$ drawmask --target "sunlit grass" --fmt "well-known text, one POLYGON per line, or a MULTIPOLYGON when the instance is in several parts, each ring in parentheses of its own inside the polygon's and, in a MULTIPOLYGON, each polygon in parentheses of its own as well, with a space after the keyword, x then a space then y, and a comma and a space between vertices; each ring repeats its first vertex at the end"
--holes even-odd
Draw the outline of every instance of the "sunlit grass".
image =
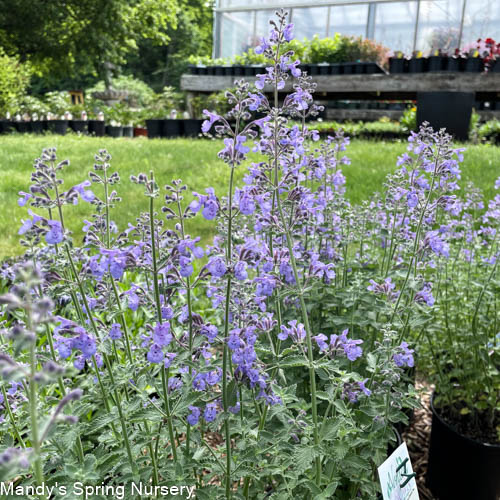
MULTIPOLYGON (((205 187, 213 187, 218 195, 225 195, 230 169, 217 158, 217 153, 222 147, 220 141, 180 139, 174 140, 121 139, 68 136, 43 136, 14 135, 0 137, 1 160, 0 193, 1 210, 0 215, 0 258, 21 253, 17 232, 22 218, 26 216, 26 207, 22 208, 17 205, 17 192, 28 189, 33 160, 39 156, 43 147, 57 147, 59 160, 69 158, 72 164, 64 170, 65 188, 83 181, 94 164, 94 155, 100 148, 106 148, 112 156, 112 171, 119 171, 122 181, 116 189, 123 200, 111 216, 121 230, 147 208, 147 199, 143 196, 141 187, 129 182, 129 175, 153 170, 159 185, 162 189, 162 197, 157 203, 159 207, 164 193, 163 186, 173 179, 182 179, 192 191, 204 192, 205 187)), ((352 164, 343 168, 347 181, 347 196, 354 204, 370 197, 373 192, 382 189, 386 175, 395 169, 396 159, 406 148, 405 142, 393 142, 353 140, 347 152, 352 164)), ((488 198, 494 196, 493 181, 500 176, 500 148, 486 145, 475 146, 471 145, 467 149, 462 178, 465 182, 470 180, 485 191, 488 198)), ((82 220, 90 214, 91 207, 83 202, 76 206, 67 208, 65 217, 67 226, 72 229, 78 241, 82 235, 82 220)), ((192 234, 208 238, 213 230, 213 224, 196 217, 188 227, 192 234)), ((246 169, 242 165, 236 172, 236 183, 241 185, 246 169)))

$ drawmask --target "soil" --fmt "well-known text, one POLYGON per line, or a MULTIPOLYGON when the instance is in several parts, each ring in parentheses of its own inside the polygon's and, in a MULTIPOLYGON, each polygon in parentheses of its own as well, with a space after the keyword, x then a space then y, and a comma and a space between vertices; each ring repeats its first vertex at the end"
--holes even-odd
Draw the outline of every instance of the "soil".
POLYGON ((498 438, 497 428, 500 428, 500 412, 496 412, 493 422, 492 423, 485 412, 476 412, 464 415, 461 415, 459 411, 455 408, 446 407, 440 408, 435 408, 436 412, 444 421, 458 433, 471 439, 483 443, 487 443, 495 445, 500 445, 498 438))
POLYGON ((406 442, 412 464, 413 471, 417 474, 416 479, 420 500, 436 500, 425 484, 425 479, 427 471, 428 457, 428 452, 431 428, 432 416, 430 409, 430 401, 433 390, 433 387, 424 382, 417 379, 416 383, 416 387, 420 394, 421 408, 415 409, 414 413, 409 426, 402 434, 402 438, 406 442))

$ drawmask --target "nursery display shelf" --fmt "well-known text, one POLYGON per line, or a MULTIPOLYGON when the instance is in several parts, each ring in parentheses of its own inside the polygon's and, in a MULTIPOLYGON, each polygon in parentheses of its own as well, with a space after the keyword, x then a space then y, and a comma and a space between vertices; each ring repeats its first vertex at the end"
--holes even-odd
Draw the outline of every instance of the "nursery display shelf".
MULTIPOLYGON (((328 108, 326 111, 326 119, 339 121, 350 120, 375 121, 383 117, 386 117, 392 120, 399 120, 403 114, 404 110, 372 109, 348 109, 328 108)), ((500 119, 500 110, 496 111, 476 110, 481 119, 485 120, 500 119)))
MULTIPOLYGON (((312 78, 317 84, 316 96, 321 97, 329 97, 339 99, 415 99, 418 92, 476 92, 476 100, 500 100, 500 73, 434 72, 436 73, 339 75, 319 75, 312 78)), ((193 93, 210 93, 219 91, 233 86, 235 80, 243 79, 251 83, 255 81, 255 77, 239 77, 183 74, 181 78, 181 89, 193 93)), ((291 91, 294 80, 289 79, 281 92, 286 93, 291 91)), ((272 88, 266 86, 263 92, 270 92, 272 88)))

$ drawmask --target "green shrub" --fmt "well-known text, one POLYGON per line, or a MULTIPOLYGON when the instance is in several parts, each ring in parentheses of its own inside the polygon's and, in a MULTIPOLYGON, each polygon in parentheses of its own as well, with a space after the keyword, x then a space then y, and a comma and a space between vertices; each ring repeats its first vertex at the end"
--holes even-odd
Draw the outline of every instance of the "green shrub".
POLYGON ((485 142, 489 142, 500 143, 500 120, 494 119, 486 122, 478 128, 478 135, 481 140, 485 142))
MULTIPOLYGON (((155 93, 146 83, 130 75, 121 75, 112 79, 112 88, 115 90, 124 91, 128 92, 127 100, 130 105, 135 107, 140 106, 148 106, 154 99, 155 93)), ((96 85, 86 90, 86 95, 90 96, 95 92, 101 92, 105 90, 105 81, 99 81, 96 85)))
POLYGON ((406 109, 400 119, 399 122, 406 133, 417 130, 416 111, 416 107, 413 106, 406 109))
POLYGON ((25 95, 26 89, 29 84, 31 73, 29 65, 21 63, 18 57, 14 56, 8 56, 0 46, 0 116, 4 116, 7 112, 12 113, 16 111, 19 105, 20 99, 25 95))

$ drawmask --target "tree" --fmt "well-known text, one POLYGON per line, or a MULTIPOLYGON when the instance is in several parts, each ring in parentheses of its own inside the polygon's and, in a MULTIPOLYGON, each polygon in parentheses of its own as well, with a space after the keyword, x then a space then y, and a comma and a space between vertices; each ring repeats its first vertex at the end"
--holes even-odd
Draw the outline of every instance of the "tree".
POLYGON ((7 56, 0 46, 0 117, 5 115, 6 112, 13 112, 17 107, 19 99, 24 95, 26 87, 29 83, 30 75, 30 70, 28 65, 20 63, 18 58, 13 56, 7 56))
POLYGON ((165 35, 169 40, 168 44, 159 44, 155 46, 151 40, 142 40, 139 45, 139 51, 135 54, 131 55, 125 70, 142 79, 158 91, 167 86, 178 87, 181 74, 186 70, 188 57, 192 55, 211 55, 212 45, 213 11, 214 4, 213 0, 178 0, 179 8, 176 25, 169 25, 166 30, 165 35))
POLYGON ((168 28, 175 27, 179 10, 179 0, 0 0, 0 44, 8 54, 18 53, 23 61, 29 61, 37 73, 45 76, 50 75, 55 78, 66 77, 69 73, 104 75, 104 63, 124 64, 128 55, 136 51, 141 40, 146 39, 158 44, 165 44, 169 41, 168 28))

